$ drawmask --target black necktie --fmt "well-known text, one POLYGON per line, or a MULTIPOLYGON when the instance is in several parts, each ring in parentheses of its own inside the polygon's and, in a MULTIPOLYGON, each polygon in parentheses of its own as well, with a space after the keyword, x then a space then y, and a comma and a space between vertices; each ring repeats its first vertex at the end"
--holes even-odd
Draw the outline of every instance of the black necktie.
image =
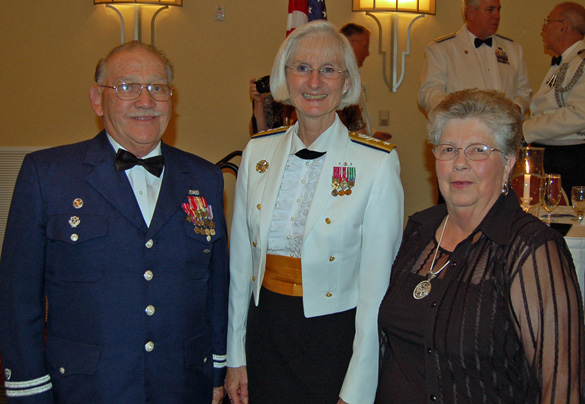
POLYGON ((560 65, 562 61, 562 56, 555 56, 557 57, 552 57, 551 62, 551 66, 560 65))
POLYGON ((489 37, 483 40, 479 38, 475 38, 474 41, 475 48, 479 48, 482 44, 485 44, 490 47, 492 46, 492 37, 489 37))
POLYGON ((119 149, 115 157, 115 167, 116 171, 123 171, 131 168, 136 165, 140 165, 144 167, 148 172, 155 176, 160 177, 163 169, 164 163, 164 158, 162 155, 144 159, 137 158, 134 154, 122 149, 119 149))
POLYGON ((310 150, 306 148, 304 148, 295 153, 296 156, 302 159, 308 160, 312 160, 317 158, 320 157, 326 153, 327 152, 319 152, 310 150))

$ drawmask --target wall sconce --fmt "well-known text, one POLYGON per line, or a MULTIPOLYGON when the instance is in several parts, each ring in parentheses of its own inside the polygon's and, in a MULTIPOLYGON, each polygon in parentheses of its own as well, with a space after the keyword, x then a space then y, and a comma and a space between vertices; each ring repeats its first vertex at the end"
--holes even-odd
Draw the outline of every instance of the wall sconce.
POLYGON ((436 7, 435 0, 353 0, 353 11, 365 11, 367 15, 373 18, 376 22, 379 28, 379 52, 383 57, 383 74, 385 83, 392 92, 396 92, 398 87, 402 84, 405 72, 405 56, 410 54, 410 34, 413 23, 420 18, 424 18, 425 14, 435 14, 436 7), (393 12, 393 23, 394 33, 389 37, 393 40, 392 45, 393 54, 392 59, 392 71, 393 79, 391 84, 387 78, 386 60, 386 52, 382 50, 382 26, 379 20, 373 12, 393 12), (401 74, 399 79, 397 79, 399 25, 398 12, 404 12, 421 14, 411 20, 407 30, 406 50, 402 52, 401 59, 401 74))
POLYGON ((161 6, 153 15, 151 19, 151 44, 154 45, 155 37, 155 20, 159 13, 171 6, 177 6, 182 7, 182 0, 94 0, 94 5, 104 4, 108 8, 113 9, 119 16, 121 23, 121 43, 125 43, 125 27, 123 15, 114 5, 134 5, 134 40, 141 41, 141 32, 142 6, 161 6))

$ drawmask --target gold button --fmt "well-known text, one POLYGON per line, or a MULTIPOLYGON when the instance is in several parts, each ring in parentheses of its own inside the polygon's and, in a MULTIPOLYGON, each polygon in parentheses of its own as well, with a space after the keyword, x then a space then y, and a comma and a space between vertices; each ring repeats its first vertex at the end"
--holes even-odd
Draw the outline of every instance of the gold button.
POLYGON ((65 369, 64 367, 60 367, 59 371, 61 374, 65 374, 65 369))
POLYGON ((261 210, 261 204, 258 204, 257 207, 258 210, 261 210))
POLYGON ((253 247, 256 247, 257 245, 257 244, 255 241, 252 243, 253 247))
POLYGON ((145 275, 143 275, 146 280, 149 281, 153 279, 153 275, 152 271, 148 270, 143 274, 145 275))
POLYGON ((154 244, 153 240, 151 239, 147 241, 145 245, 146 247, 150 249, 154 244))
POLYGON ((332 297, 332 294, 329 292, 327 292, 326 297, 332 297))
POLYGON ((147 352, 151 352, 154 348, 154 343, 151 341, 150 341, 146 343, 144 347, 147 352))
POLYGON ((74 242, 78 241, 78 237, 79 238, 77 234, 72 234, 70 237, 70 239, 74 242))
POLYGON ((254 282, 256 280, 255 276, 253 276, 252 279, 254 282))
POLYGON ((155 312, 155 310, 154 306, 150 305, 145 308, 145 312, 148 316, 152 316, 155 312))
POLYGON ((335 260, 335 257, 331 256, 329 259, 330 263, 331 262, 335 260))
POLYGON ((330 218, 326 218, 325 221, 327 224, 330 224, 331 222, 330 218))

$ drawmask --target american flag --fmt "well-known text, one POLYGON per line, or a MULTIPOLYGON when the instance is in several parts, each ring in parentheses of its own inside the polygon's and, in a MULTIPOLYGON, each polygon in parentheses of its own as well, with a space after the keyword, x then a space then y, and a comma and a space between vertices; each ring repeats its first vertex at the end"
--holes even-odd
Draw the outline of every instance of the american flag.
POLYGON ((322 19, 326 20, 327 18, 325 0, 289 0, 287 27, 287 36, 296 28, 310 21, 322 19))

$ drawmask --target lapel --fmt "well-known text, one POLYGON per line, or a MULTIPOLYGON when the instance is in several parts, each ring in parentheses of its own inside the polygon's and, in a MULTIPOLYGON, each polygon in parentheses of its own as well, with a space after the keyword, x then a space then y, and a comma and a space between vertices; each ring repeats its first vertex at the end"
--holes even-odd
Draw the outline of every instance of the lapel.
POLYGON ((346 152, 350 141, 347 130, 336 115, 336 120, 327 147, 327 151, 323 165, 307 217, 304 232, 304 238, 305 240, 312 229, 332 196, 331 191, 331 184, 333 171, 333 167, 342 164, 346 161, 346 152))
POLYGON ((125 172, 116 172, 114 166, 114 150, 107 138, 105 131, 103 131, 90 142, 83 164, 95 167, 86 177, 86 181, 94 188, 126 218, 135 226, 142 231, 146 233, 147 227, 125 172))
MULTIPOLYGON (((270 144, 269 148, 264 155, 270 166, 266 173, 266 178, 264 187, 258 186, 253 193, 261 192, 261 195, 256 195, 250 200, 255 201, 262 200, 262 206, 260 216, 260 235, 265 237, 261 241, 261 245, 266 249, 270 226, 273 218, 274 209, 287 160, 290 153, 292 141, 292 137, 296 131, 297 124, 288 129, 284 136, 280 136, 274 142, 270 144)), ((256 209, 256 207, 251 208, 256 209)))
POLYGON ((179 209, 182 209, 182 203, 186 201, 189 189, 197 183, 195 174, 184 162, 180 157, 176 150, 163 143, 161 150, 165 160, 165 169, 160 191, 152 220, 146 236, 148 238, 154 236, 172 217, 179 209))
MULTIPOLYGON (((482 66, 478 56, 469 39, 465 24, 459 31, 457 31, 455 40, 458 51, 455 57, 465 63, 465 71, 469 73, 464 76, 472 79, 462 88, 470 87, 487 88, 487 84, 483 72, 482 66), (479 80, 481 84, 478 83, 479 80)), ((455 78, 455 80, 466 80, 463 78, 455 78)), ((461 87, 459 84, 457 87, 461 87)))
MULTIPOLYGON (((512 71, 510 68, 510 64, 496 62, 498 67, 500 83, 501 87, 500 86, 501 91, 507 92, 509 75, 512 71)), ((495 53, 499 49, 504 52, 508 60, 508 63, 510 63, 510 51, 506 45, 507 40, 499 38, 495 33, 492 37, 493 41, 492 48, 495 53)), ((494 57, 498 57, 495 54, 494 57)))

